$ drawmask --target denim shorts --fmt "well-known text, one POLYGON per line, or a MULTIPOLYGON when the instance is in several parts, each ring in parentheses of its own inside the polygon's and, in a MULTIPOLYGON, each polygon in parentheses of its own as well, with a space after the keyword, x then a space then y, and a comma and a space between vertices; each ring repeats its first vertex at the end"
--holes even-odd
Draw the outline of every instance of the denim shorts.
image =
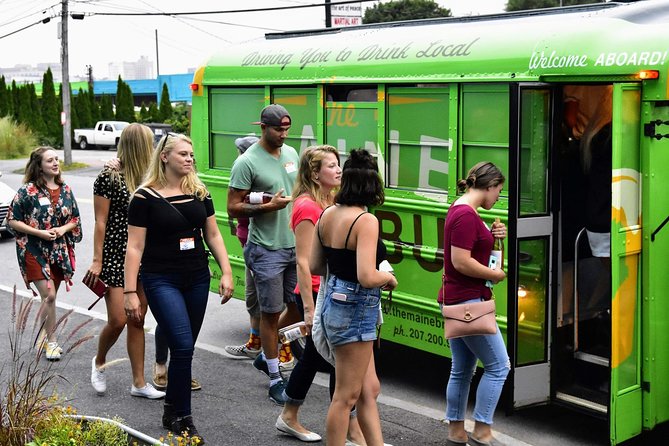
POLYGON ((380 288, 365 288, 358 283, 344 280, 332 275, 328 282, 322 312, 322 324, 325 335, 331 344, 335 346, 354 342, 373 341, 377 339, 377 325, 379 320, 380 298, 380 288))
POLYGON ((297 281, 295 250, 294 248, 271 250, 248 241, 244 249, 244 258, 247 266, 253 274, 257 297, 261 312, 273 314, 282 312, 285 303, 295 302, 294 291, 297 281))

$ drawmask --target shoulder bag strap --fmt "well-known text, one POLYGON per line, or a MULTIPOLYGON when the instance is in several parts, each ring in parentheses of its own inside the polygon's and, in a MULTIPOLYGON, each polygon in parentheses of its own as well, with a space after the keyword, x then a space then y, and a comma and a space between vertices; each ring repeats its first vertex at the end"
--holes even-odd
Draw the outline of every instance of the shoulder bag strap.
POLYGON ((192 224, 183 214, 183 213, 164 197, 154 189, 152 187, 148 187, 149 190, 159 198, 161 199, 170 206, 173 210, 177 212, 182 219, 188 226, 192 226, 192 224))

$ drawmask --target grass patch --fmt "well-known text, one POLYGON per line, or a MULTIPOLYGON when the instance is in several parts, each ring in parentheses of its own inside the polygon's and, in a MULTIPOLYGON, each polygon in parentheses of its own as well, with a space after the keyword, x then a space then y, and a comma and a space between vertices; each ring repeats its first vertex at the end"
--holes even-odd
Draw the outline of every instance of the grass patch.
POLYGON ((13 121, 8 116, 0 118, 0 159, 13 159, 27 157, 32 150, 38 145, 38 140, 34 133, 24 124, 18 124, 13 121))
POLYGON ((89 165, 81 162, 73 162, 68 166, 67 167, 61 159, 59 163, 61 171, 70 171, 89 167, 89 165))

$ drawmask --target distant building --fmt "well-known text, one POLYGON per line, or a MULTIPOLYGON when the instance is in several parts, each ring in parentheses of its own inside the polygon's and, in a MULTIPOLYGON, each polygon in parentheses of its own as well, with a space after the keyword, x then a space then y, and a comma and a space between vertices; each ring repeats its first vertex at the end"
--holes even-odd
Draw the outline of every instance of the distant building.
POLYGON ((108 79, 114 80, 121 76, 123 80, 127 80, 150 79, 154 77, 154 64, 145 56, 141 56, 139 60, 135 62, 113 62, 108 64, 108 71, 109 75, 108 79))
POLYGON ((0 75, 4 75, 6 82, 9 83, 13 80, 20 84, 25 83, 41 83, 45 72, 50 66, 53 76, 54 82, 59 83, 62 78, 62 69, 60 63, 53 62, 51 63, 39 63, 35 65, 25 64, 18 64, 13 67, 0 67, 0 75))

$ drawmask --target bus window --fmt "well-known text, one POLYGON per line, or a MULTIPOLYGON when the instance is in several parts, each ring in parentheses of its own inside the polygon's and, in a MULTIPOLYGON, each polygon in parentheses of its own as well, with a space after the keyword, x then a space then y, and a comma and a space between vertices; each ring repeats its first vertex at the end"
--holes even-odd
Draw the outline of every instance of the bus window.
POLYGON ((449 108, 450 90, 446 84, 437 88, 388 87, 387 135, 388 145, 388 187, 401 189, 420 190, 447 193, 449 168, 448 159, 453 137, 449 133, 449 108))
MULTIPOLYGON (((499 167, 502 172, 509 172, 508 158, 509 136, 509 84, 463 84, 461 95, 461 145, 462 149, 459 178, 464 178, 469 168, 481 161, 490 161, 499 167)), ((502 192, 502 196, 508 196, 506 187, 502 192)))
POLYGON ((316 119, 318 113, 317 108, 317 99, 318 87, 276 87, 272 89, 273 103, 281 104, 288 110, 291 116, 291 127, 285 143, 294 148, 300 153, 307 147, 316 144, 319 139, 318 129, 316 119))
POLYGON ((327 87, 327 100, 335 102, 377 102, 377 88, 373 85, 332 85, 327 87))
POLYGON ((233 162, 238 156, 238 152, 234 143, 235 139, 241 136, 254 135, 260 136, 260 129, 258 125, 254 125, 264 105, 264 87, 256 88, 210 88, 210 99, 211 105, 209 118, 211 135, 210 140, 210 157, 209 168, 222 169, 230 169, 233 162))
MULTIPOLYGON (((325 142, 337 148, 339 152, 342 165, 347 158, 347 154, 353 149, 362 148, 367 150, 374 156, 378 156, 378 115, 377 88, 367 85, 363 86, 336 85, 326 87, 326 94, 328 98, 332 97, 334 101, 326 103, 326 129, 325 142), (354 97, 356 102, 350 102, 354 97)), ((378 167, 383 171, 383 166, 378 167)))

